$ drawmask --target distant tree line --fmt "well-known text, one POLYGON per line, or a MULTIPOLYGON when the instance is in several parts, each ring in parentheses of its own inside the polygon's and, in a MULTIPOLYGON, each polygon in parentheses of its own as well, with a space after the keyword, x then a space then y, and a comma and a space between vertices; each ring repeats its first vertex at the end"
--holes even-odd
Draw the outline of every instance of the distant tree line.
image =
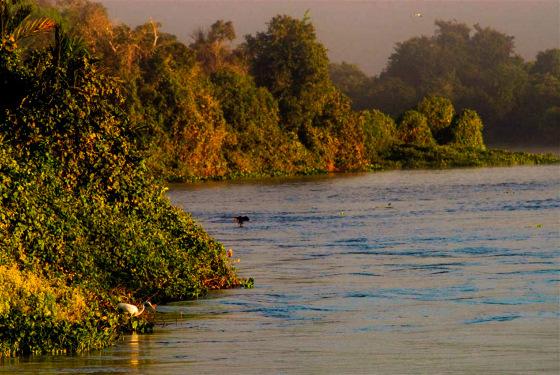
MULTIPOLYGON (((317 39, 314 27, 307 13, 301 20, 280 14, 269 21, 266 30, 245 37, 245 41, 234 48, 235 30, 232 22, 219 20, 206 29, 200 28, 193 32, 191 44, 182 43, 173 35, 161 31, 159 24, 151 21, 135 28, 111 22, 102 5, 82 0, 62 0, 57 2, 56 9, 68 32, 82 40, 88 50, 110 74, 119 78, 125 97, 125 108, 136 132, 137 146, 144 151, 151 169, 158 175, 174 181, 200 177, 310 173, 314 171, 363 170, 380 161, 384 150, 399 144, 437 145, 442 144, 483 147, 481 135, 472 144, 451 133, 460 115, 479 132, 483 124, 476 113, 462 110, 477 107, 475 102, 459 102, 460 113, 456 115, 449 98, 457 100, 450 92, 434 92, 420 88, 425 82, 392 78, 402 71, 410 74, 406 61, 395 54, 387 78, 370 79, 347 65, 329 65, 326 49, 317 39), (444 105, 447 117, 443 123, 433 123, 426 107, 409 113, 423 98, 433 106, 444 105), (359 112, 355 110, 378 108, 393 117, 374 111, 359 112)), ((433 56, 440 69, 446 69, 446 63, 433 56)), ((451 29, 459 27, 453 24, 440 23, 451 29)), ((428 73, 431 63, 426 62, 423 69, 428 73)), ((434 78, 442 79, 442 74, 433 74, 434 78)))
POLYGON ((356 66, 345 62, 330 65, 330 74, 334 84, 352 99, 354 110, 377 108, 393 116, 397 116, 427 95, 437 95, 451 99, 458 109, 471 108, 477 111, 484 120, 485 126, 484 136, 489 143, 535 144, 559 146, 560 142, 560 49, 551 49, 538 53, 536 61, 526 62, 514 52, 514 38, 492 29, 475 25, 472 29, 465 24, 454 21, 436 21, 437 30, 433 36, 414 37, 397 45, 384 71, 376 77, 368 77, 356 66))

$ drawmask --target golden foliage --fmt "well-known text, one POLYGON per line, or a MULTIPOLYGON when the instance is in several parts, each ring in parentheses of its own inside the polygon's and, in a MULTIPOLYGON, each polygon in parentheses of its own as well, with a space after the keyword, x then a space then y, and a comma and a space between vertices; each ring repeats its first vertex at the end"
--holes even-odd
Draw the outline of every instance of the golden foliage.
POLYGON ((81 320, 87 308, 84 292, 79 287, 69 287, 57 281, 48 280, 38 274, 27 271, 23 271, 14 266, 0 265, 0 316, 7 315, 13 310, 17 310, 24 314, 37 314, 51 317, 55 320, 65 320, 71 322, 77 322, 81 320))

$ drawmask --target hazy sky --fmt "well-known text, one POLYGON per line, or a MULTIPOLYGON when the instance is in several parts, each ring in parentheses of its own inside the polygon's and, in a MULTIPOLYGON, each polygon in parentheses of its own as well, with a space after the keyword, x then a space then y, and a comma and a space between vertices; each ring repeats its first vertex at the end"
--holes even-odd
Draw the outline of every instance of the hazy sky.
POLYGON ((383 69, 397 42, 406 40, 413 36, 433 34, 435 19, 451 20, 455 19, 471 26, 477 23, 484 27, 488 26, 515 37, 516 51, 526 59, 533 59, 538 51, 550 48, 560 48, 560 0, 493 0, 489 1, 471 0, 410 1, 398 0, 366 0, 362 1, 352 0, 205 0, 101 0, 113 19, 133 25, 137 25, 151 18, 163 24, 163 29, 178 36, 181 40, 189 42, 191 33, 200 26, 206 27, 219 19, 233 21, 239 40, 245 35, 264 30, 268 21, 276 14, 286 14, 300 18, 309 10, 319 38, 328 49, 331 61, 337 62, 346 61, 356 64, 369 74, 377 74, 383 69), (415 16, 419 12, 423 17, 415 16))

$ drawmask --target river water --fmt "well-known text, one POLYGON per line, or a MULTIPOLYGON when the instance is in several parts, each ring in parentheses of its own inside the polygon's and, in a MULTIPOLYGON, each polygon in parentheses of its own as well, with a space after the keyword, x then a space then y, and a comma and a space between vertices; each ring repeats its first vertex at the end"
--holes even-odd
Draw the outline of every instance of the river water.
POLYGON ((153 335, 129 336, 112 348, 79 356, 35 357, 4 362, 0 372, 35 373, 247 374, 553 374, 560 372, 560 299, 560 167, 553 166, 428 171, 400 171, 344 176, 173 186, 169 194, 173 202, 191 212, 210 233, 234 251, 233 259, 241 275, 255 277, 255 288, 212 293, 208 298, 160 307, 159 326, 153 335), (240 228, 230 218, 238 214, 248 215, 251 221, 240 228))

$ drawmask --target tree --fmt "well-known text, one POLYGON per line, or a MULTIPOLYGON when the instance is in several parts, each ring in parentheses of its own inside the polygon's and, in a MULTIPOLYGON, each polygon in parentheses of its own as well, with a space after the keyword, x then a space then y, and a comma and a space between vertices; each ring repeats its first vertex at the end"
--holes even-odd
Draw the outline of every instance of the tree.
MULTIPOLYGON (((508 131, 508 123, 506 119, 518 103, 519 97, 528 81, 527 69, 522 59, 514 53, 514 38, 493 29, 475 25, 473 29, 462 23, 437 20, 436 25, 437 29, 433 36, 414 37, 397 45, 384 72, 376 79, 370 81, 368 89, 370 101, 369 108, 376 107, 395 116, 425 96, 440 96, 449 98, 459 108, 474 108, 487 122, 486 134, 495 140, 508 131), (395 90, 401 91, 401 95, 394 95, 395 90)), ((434 136, 439 137, 436 130, 434 136)))
POLYGON ((398 116, 404 111, 412 107, 418 102, 416 89, 399 78, 384 76, 372 79, 372 84, 367 89, 367 94, 368 108, 375 108, 380 110, 393 116, 398 116))
POLYGON ((538 74, 550 74, 556 78, 560 79, 560 48, 550 49, 542 51, 537 54, 536 61, 531 68, 529 72, 533 75, 538 74))
POLYGON ((391 117, 378 110, 370 110, 360 112, 360 118, 362 122, 364 137, 364 146, 367 159, 371 162, 378 159, 380 154, 382 153, 394 144, 397 140, 397 130, 395 122, 391 117))
MULTIPOLYGON (((8 142, 41 157, 57 159, 69 188, 74 189, 96 184, 109 192, 116 192, 122 181, 121 177, 133 178, 129 170, 124 170, 125 166, 133 167, 137 156, 131 150, 130 128, 122 108, 123 98, 114 79, 104 76, 92 62, 85 51, 77 49, 72 37, 57 29, 54 45, 48 50, 42 52, 26 63, 18 61, 25 68, 16 70, 15 74, 21 75, 23 81, 29 81, 23 86, 25 90, 17 100, 26 104, 9 107, 0 116, 0 131, 8 142), (95 176, 95 181, 91 181, 91 176, 95 176)), ((0 62, 0 76, 7 74, 10 67, 0 62)), ((10 52, 0 53, 0 61, 10 57, 10 52)))
POLYGON ((428 125, 434 137, 438 142, 442 142, 445 137, 445 133, 452 121, 455 114, 455 109, 450 99, 438 96, 426 96, 418 105, 418 111, 426 116, 428 125))
POLYGON ((493 66, 505 63, 509 63, 514 54, 514 37, 506 35, 489 27, 483 28, 479 24, 474 25, 475 32, 476 31, 470 40, 470 49, 471 55, 479 65, 486 69, 489 69, 493 66))
POLYGON ((288 130, 297 132, 300 127, 309 122, 321 111, 326 99, 325 94, 331 84, 328 74, 328 60, 325 47, 317 41, 314 28, 307 18, 299 20, 284 15, 275 17, 269 22, 267 31, 258 33, 254 36, 246 36, 246 49, 250 59, 250 69, 255 79, 257 85, 266 87, 278 101, 282 125, 288 130))
POLYGON ((138 63, 137 72, 131 84, 136 103, 133 108, 136 122, 148 127, 149 166, 158 174, 167 174, 168 178, 183 179, 194 176, 216 176, 225 174, 225 162, 221 151, 226 132, 226 127, 219 102, 213 97, 211 85, 196 66, 192 51, 174 38, 168 38, 163 34, 161 44, 152 54, 142 58, 138 63))
POLYGON ((435 145, 435 142, 428 125, 426 116, 415 110, 407 110, 401 117, 398 122, 397 129, 397 134, 399 139, 406 144, 412 144, 420 146, 431 146, 435 145))
POLYGON ((369 104, 369 99, 366 91, 370 78, 355 65, 343 62, 339 64, 333 63, 329 64, 329 70, 330 78, 336 87, 352 99, 352 107, 356 110, 367 108, 369 104))
POLYGON ((437 43, 432 39, 424 36, 422 37, 416 37, 401 43, 397 43, 395 51, 389 58, 389 62, 385 71, 381 74, 380 78, 391 77, 399 78, 405 83, 421 90, 427 82, 430 82, 441 74, 440 67, 440 49, 437 43))
POLYGON ((194 50, 202 68, 208 74, 214 72, 227 66, 235 66, 234 62, 235 58, 228 44, 232 42, 236 37, 233 23, 230 21, 219 20, 212 24, 208 32, 201 28, 195 31, 192 36, 193 40, 189 47, 194 50))
POLYGON ((306 15, 301 21, 287 16, 276 16, 269 22, 267 31, 258 33, 254 36, 247 36, 245 48, 250 62, 250 71, 254 75, 257 85, 266 87, 278 101, 279 110, 282 128, 296 135, 306 148, 318 158, 317 162, 329 170, 361 168, 365 163, 363 148, 363 130, 356 116, 352 111, 349 99, 338 91, 330 81, 328 68, 329 64, 325 47, 317 41, 314 28, 306 15))
POLYGON ((0 70, 2 74, 0 78, 0 118, 3 111, 19 102, 30 87, 27 87, 31 81, 25 76, 32 73, 23 69, 22 60, 29 56, 24 56, 27 49, 21 47, 26 46, 33 50, 36 46, 32 42, 36 37, 46 34, 51 34, 55 27, 55 22, 49 17, 34 17, 33 12, 35 8, 33 3, 23 0, 0 0, 0 52, 3 56, 0 60, 0 70))
POLYGON ((54 20, 48 17, 34 17, 33 12, 36 8, 36 4, 30 1, 24 0, 0 0, 0 38, 2 44, 11 43, 15 46, 21 41, 53 30, 55 26, 54 20))
POLYGON ((482 121, 475 110, 465 109, 454 118, 450 128, 450 143, 456 146, 473 148, 482 150, 486 149, 483 139, 482 132, 483 126, 482 121))
POLYGON ((529 81, 519 95, 518 103, 515 108, 505 119, 501 136, 505 141, 512 142, 521 140, 535 144, 540 144, 556 146, 560 145, 560 122, 558 122, 558 112, 560 108, 560 76, 553 74, 555 67, 553 59, 548 59, 555 53, 547 53, 548 57, 538 54, 542 58, 537 57, 537 62, 532 67, 529 81))
POLYGON ((280 128, 279 123, 278 104, 266 88, 256 86, 251 76, 229 69, 222 69, 210 74, 214 95, 220 105, 228 131, 223 148, 224 156, 228 163, 228 169, 235 172, 248 173, 259 173, 274 172, 291 169, 290 164, 298 161, 301 144, 298 148, 280 128))

